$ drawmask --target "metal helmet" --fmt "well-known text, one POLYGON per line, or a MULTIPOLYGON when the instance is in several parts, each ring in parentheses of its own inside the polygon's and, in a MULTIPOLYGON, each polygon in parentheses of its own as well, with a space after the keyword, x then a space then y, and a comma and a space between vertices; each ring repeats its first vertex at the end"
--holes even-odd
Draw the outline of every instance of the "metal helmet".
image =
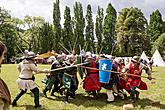
POLYGON ((116 57, 114 60, 116 63, 121 64, 122 62, 122 58, 120 57, 116 57))
POLYGON ((92 56, 91 52, 86 52, 85 56, 88 58, 92 58, 92 56))
POLYGON ((133 56, 133 58, 131 60, 132 62, 139 63, 140 57, 138 56, 133 56))
POLYGON ((32 58, 36 57, 35 53, 31 51, 29 52, 27 52, 26 56, 25 54, 25 58, 32 58))

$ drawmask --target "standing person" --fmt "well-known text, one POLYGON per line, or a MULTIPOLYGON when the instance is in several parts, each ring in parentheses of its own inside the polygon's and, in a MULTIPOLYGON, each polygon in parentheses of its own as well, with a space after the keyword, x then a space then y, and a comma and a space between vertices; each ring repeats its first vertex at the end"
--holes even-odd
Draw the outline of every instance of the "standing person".
POLYGON ((139 96, 139 92, 135 89, 138 88, 142 90, 147 90, 147 86, 145 82, 142 81, 140 76, 141 76, 143 68, 145 70, 148 75, 148 79, 150 80, 152 79, 151 75, 151 71, 149 67, 148 69, 148 66, 144 65, 145 64, 139 63, 140 56, 139 58, 139 56, 135 56, 131 59, 131 63, 130 63, 123 68, 122 72, 126 73, 124 72, 126 72, 130 74, 133 74, 131 75, 129 75, 127 79, 126 86, 125 84, 125 88, 130 94, 131 98, 131 102, 135 102, 135 101, 138 97, 139 96), (138 75, 140 77, 135 76, 133 75, 138 75))
MULTIPOLYGON (((10 108, 11 100, 11 96, 8 88, 5 82, 0 78, 0 110, 9 110, 10 108)), ((4 54, 7 50, 6 45, 5 47, 5 43, 4 45, 0 40, 0 66, 4 58, 4 54)))
MULTIPOLYGON (((78 88, 78 84, 79 84, 77 76, 77 67, 73 67, 65 69, 65 73, 63 74, 62 81, 64 85, 64 87, 67 91, 66 92, 65 103, 68 103, 69 101, 69 96, 73 98, 75 98, 76 93, 75 95, 75 93, 78 88)), ((76 60, 75 62, 75 57, 72 53, 72 55, 68 55, 66 60, 65 63, 67 66, 71 66, 75 64, 76 60)))
MULTIPOLYGON (((48 92, 46 91, 51 91, 51 97, 52 96, 55 96, 54 92, 55 93, 56 92, 60 92, 61 96, 62 95, 62 91, 60 89, 60 85, 59 87, 62 77, 59 76, 64 73, 62 72, 64 71, 58 70, 60 71, 52 71, 49 75, 45 76, 47 77, 46 80, 45 85, 46 83, 46 85, 43 91, 43 94, 46 98, 47 96, 46 92, 48 92), (54 88, 53 89, 52 88, 53 84, 54 86, 54 88), (51 90, 52 89, 52 90, 52 91, 51 90)), ((53 69, 61 68, 63 65, 62 66, 63 58, 61 56, 58 56, 56 60, 52 63, 51 67, 51 71, 53 69)))
MULTIPOLYGON (((101 86, 99 80, 99 72, 98 70, 86 69, 85 72, 86 75, 84 80, 83 87, 86 91, 88 93, 92 95, 96 98, 97 98, 97 92, 101 90, 101 86)), ((91 52, 86 52, 86 62, 87 62, 89 63, 85 65, 88 67, 95 68, 97 68, 97 64, 96 63, 92 57, 92 56, 91 52)))
POLYGON ((115 85, 114 87, 113 85, 114 91, 116 86, 116 91, 115 91, 118 96, 121 97, 122 101, 123 100, 127 97, 125 92, 123 90, 122 86, 121 86, 123 82, 123 81, 126 82, 123 80, 124 79, 120 77, 120 74, 125 65, 124 64, 123 59, 119 57, 117 59, 116 57, 113 61, 112 69, 114 70, 112 71, 115 71, 115 69, 113 69, 114 67, 113 66, 114 64, 116 68, 117 73, 118 72, 120 73, 118 74, 111 75, 114 76, 115 85))
POLYGON ((20 73, 19 78, 17 80, 18 85, 20 89, 20 90, 14 99, 12 103, 13 106, 17 106, 17 102, 21 96, 25 94, 28 88, 34 95, 34 100, 35 106, 34 106, 35 108, 40 107, 41 107, 40 103, 39 102, 39 90, 32 77, 33 77, 33 72, 36 72, 36 74, 39 73, 47 73, 51 71, 45 70, 39 70, 36 65, 35 62, 35 53, 30 51, 30 53, 29 51, 25 57, 25 58, 22 62, 18 64, 17 68, 20 73))

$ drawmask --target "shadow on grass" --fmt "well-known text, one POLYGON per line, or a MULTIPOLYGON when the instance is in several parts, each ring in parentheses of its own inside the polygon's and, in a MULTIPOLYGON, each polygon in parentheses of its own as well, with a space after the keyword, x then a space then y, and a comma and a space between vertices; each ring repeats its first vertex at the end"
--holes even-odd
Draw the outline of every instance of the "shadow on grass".
MULTIPOLYGON (((26 94, 31 95, 29 96, 34 97, 34 94, 31 92, 27 92, 26 94)), ((43 97, 43 93, 40 92, 39 95, 41 97, 43 97)))
POLYGON ((136 106, 137 105, 141 105, 141 109, 143 109, 147 106, 149 106, 156 107, 161 109, 165 109, 165 104, 161 104, 160 101, 154 101, 150 99, 146 98, 142 99, 137 100, 136 104, 134 105, 136 106))
MULTIPOLYGON (((77 106, 92 107, 97 107, 99 109, 103 108, 103 107, 108 105, 109 104, 116 106, 121 107, 125 104, 126 104, 130 103, 129 98, 129 96, 127 99, 123 100, 122 101, 120 97, 115 97, 115 102, 109 103, 106 102, 107 98, 107 97, 106 93, 99 93, 98 97, 97 99, 90 96, 87 96, 87 93, 79 93, 75 95, 77 96, 76 97, 75 99, 69 98, 69 103, 73 104, 77 106)), ((134 107, 139 106, 140 106, 141 109, 143 109, 148 106, 156 107, 161 109, 165 109, 165 105, 164 104, 160 104, 160 102, 158 101, 154 101, 150 99, 146 98, 142 98, 144 99, 138 99, 134 105, 136 106, 134 107)), ((51 97, 53 96, 48 96, 47 99, 54 101, 60 101, 64 102, 65 96, 59 96, 51 97)), ((34 107, 29 105, 26 105, 27 110, 33 110, 34 107)), ((33 98, 33 94, 31 93, 28 94, 31 95, 33 98)), ((44 108, 42 109, 38 109, 41 110, 45 110, 44 108)))
POLYGON ((99 93, 98 98, 91 97, 89 96, 85 96, 85 93, 81 93, 83 94, 78 94, 76 95, 76 99, 74 99, 70 100, 70 103, 75 104, 77 106, 92 107, 96 107, 98 109, 104 108, 103 107, 108 105, 109 104, 117 106, 121 106, 120 107, 124 104, 120 103, 123 102, 119 97, 115 97, 115 102, 109 103, 107 103, 107 97, 106 93, 99 93))
MULTIPOLYGON (((70 99, 70 103, 71 103, 77 106, 92 107, 97 107, 97 109, 99 109, 103 108, 103 107, 108 105, 108 104, 116 106, 121 107, 125 104, 131 103, 130 102, 130 97, 126 98, 128 99, 122 100, 121 99, 121 98, 116 96, 115 98, 115 102, 109 103, 106 102, 107 97, 106 93, 100 93, 98 98, 96 99, 92 97, 87 96, 86 97, 84 93, 80 94, 78 94, 76 95, 76 99, 70 99)), ((160 102, 158 101, 154 101, 150 99, 146 98, 142 99, 138 99, 134 105, 135 105, 135 108, 140 105, 141 110, 142 109, 145 109, 145 107, 150 106, 162 109, 165 109, 165 105, 164 104, 160 104, 160 102)), ((55 100, 65 100, 62 98, 58 99, 55 100)))
POLYGON ((19 107, 24 107, 25 109, 26 110, 45 110, 47 109, 43 107, 45 106, 42 106, 38 108, 36 108, 32 105, 18 105, 17 107, 19 110, 19 107))
MULTIPOLYGON (((64 101, 65 96, 62 96, 58 94, 57 96, 55 93, 55 96, 50 96, 50 93, 48 91, 47 96, 48 97, 44 97, 50 100, 57 101, 64 101)), ((29 95, 33 98, 34 98, 34 94, 31 92, 30 92, 25 93, 29 95)), ((40 98, 45 96, 42 95, 44 94, 40 92, 39 95, 40 98)))

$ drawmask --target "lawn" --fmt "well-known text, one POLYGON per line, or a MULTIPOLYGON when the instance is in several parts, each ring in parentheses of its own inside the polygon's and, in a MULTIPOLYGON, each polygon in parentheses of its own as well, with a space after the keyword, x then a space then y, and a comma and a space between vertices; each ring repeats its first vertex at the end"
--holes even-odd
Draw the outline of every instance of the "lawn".
MULTIPOLYGON (((129 101, 128 99, 124 100, 124 101, 117 97, 115 97, 115 102, 111 103, 106 103, 106 96, 105 89, 102 89, 100 93, 99 97, 97 100, 92 98, 93 97, 88 97, 82 88, 82 85, 80 85, 78 90, 77 91, 76 95, 76 99, 70 99, 70 103, 65 105, 64 101, 63 103, 64 97, 57 94, 55 94, 59 97, 51 97, 48 92, 48 98, 43 97, 41 96, 42 90, 45 85, 40 81, 46 76, 43 74, 39 74, 37 75, 36 76, 36 82, 39 87, 40 93, 40 102, 42 106, 42 108, 37 109, 40 110, 122 110, 123 105, 128 103, 129 101)), ((146 91, 141 91, 140 97, 135 104, 135 110, 160 110, 165 109, 165 68, 161 67, 156 67, 154 68, 153 69, 153 77, 157 79, 155 80, 150 81, 148 80, 143 78, 142 80, 144 80, 148 85, 148 90, 146 91)), ((3 64, 1 70, 0 78, 1 76, 7 84, 10 90, 12 98, 13 99, 18 91, 18 87, 16 83, 16 79, 17 79, 19 74, 16 68, 17 65, 13 64, 3 64)), ((29 91, 18 101, 18 105, 17 107, 13 107, 13 110, 34 110, 34 106, 33 97, 30 91, 29 91)), ((39 68, 50 68, 50 65, 38 65, 39 68)), ((143 75, 145 75, 144 72, 143 75)), ((81 80, 78 81, 81 82, 81 80)))

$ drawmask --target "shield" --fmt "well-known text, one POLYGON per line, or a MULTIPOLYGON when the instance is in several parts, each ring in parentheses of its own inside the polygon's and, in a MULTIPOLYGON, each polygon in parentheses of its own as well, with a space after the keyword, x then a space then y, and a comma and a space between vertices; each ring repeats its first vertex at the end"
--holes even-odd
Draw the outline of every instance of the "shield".
POLYGON ((112 61, 108 59, 100 59, 99 62, 99 71, 100 69, 99 74, 99 81, 102 83, 109 83, 109 81, 111 76, 111 72, 110 72, 112 65, 112 61), (105 71, 103 70, 109 70, 109 72, 105 71))
POLYGON ((62 78, 64 86, 66 89, 70 89, 71 83, 71 77, 69 75, 65 74, 63 74, 63 80, 62 78))

